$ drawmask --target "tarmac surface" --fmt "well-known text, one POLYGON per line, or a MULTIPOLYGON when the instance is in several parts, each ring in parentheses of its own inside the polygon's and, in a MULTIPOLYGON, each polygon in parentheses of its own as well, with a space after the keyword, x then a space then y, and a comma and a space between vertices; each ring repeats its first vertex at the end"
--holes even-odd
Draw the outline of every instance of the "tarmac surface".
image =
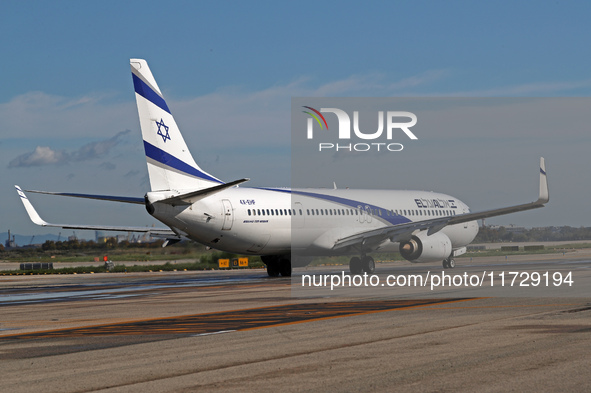
MULTIPOLYGON (((294 270, 295 278, 268 278, 263 270, 115 274, 0 276, 0 357, 3 367, 0 392, 100 392, 353 391, 591 391, 591 296, 561 297, 468 296, 462 291, 429 298, 408 295, 363 297, 350 290, 345 296, 292 296, 292 287, 303 274, 338 274, 343 267, 318 267, 294 270)), ((591 275, 591 258, 584 252, 564 255, 522 257, 518 260, 460 259, 454 273, 498 270, 546 271, 558 268, 576 271, 576 280, 591 275)), ((379 272, 402 274, 441 270, 440 266, 385 263, 376 265, 379 272)))

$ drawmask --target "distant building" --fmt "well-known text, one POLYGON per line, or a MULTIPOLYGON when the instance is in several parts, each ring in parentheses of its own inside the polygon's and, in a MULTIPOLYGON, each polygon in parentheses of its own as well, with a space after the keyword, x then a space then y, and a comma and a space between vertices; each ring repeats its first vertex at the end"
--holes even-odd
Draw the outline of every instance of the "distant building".
POLYGON ((508 232, 512 233, 517 234, 525 233, 528 229, 522 226, 517 226, 513 224, 508 224, 510 225, 492 225, 488 226, 488 228, 494 230, 499 230, 502 226, 508 232))
POLYGON ((515 233, 513 234, 518 234, 526 232, 527 229, 526 228, 522 226, 518 226, 511 224, 509 226, 505 226, 505 230, 508 232, 515 233))
POLYGON ((5 242, 5 248, 7 249, 11 248, 15 248, 17 247, 15 239, 15 238, 14 234, 11 239, 11 232, 9 228, 8 233, 8 237, 6 241, 5 242))
POLYGON ((95 241, 98 243, 102 243, 106 242, 106 240, 105 235, 103 231, 95 231, 95 241))

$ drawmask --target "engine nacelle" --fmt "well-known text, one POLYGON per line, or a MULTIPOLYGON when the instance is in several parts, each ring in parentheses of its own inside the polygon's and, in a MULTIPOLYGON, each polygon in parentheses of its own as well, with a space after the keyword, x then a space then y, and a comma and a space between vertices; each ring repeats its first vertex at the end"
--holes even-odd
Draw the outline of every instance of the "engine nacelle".
POLYGON ((452 252, 452 246, 451 241, 448 236, 441 232, 438 232, 427 237, 427 231, 422 231, 412 236, 411 240, 403 242, 400 242, 399 250, 402 257, 414 263, 442 261, 450 256, 452 252))

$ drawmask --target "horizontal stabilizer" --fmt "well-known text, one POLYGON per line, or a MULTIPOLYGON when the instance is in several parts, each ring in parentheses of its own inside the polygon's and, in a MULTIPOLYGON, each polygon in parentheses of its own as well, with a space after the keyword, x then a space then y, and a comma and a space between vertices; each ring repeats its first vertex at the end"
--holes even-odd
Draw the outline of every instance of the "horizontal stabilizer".
POLYGON ((109 231, 140 232, 149 233, 158 236, 171 236, 173 237, 178 236, 175 232, 170 229, 166 228, 142 227, 104 226, 106 225, 83 225, 61 224, 48 223, 41 218, 23 191, 18 185, 14 185, 18 194, 30 218, 35 224, 46 227, 58 227, 66 229, 97 230, 109 231))
POLYGON ((242 179, 208 188, 190 192, 179 195, 156 201, 157 202, 173 205, 173 206, 180 205, 189 205, 195 202, 208 196, 219 192, 250 180, 249 178, 242 179))

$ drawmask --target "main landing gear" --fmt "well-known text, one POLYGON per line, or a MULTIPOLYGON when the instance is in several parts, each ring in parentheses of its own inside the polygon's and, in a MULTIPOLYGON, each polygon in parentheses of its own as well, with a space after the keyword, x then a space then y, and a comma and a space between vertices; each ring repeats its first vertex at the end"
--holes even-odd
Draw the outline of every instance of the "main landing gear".
POLYGON ((451 268, 455 268, 455 261, 451 256, 443 261, 443 268, 446 269, 451 268))
POLYGON ((261 256, 261 260, 266 264, 267 268, 267 272, 270 277, 277 277, 280 275, 284 277, 289 277, 292 273, 292 268, 290 259, 277 256, 261 256))
POLYGON ((357 257, 351 257, 349 264, 349 269, 352 274, 360 274, 363 272, 365 272, 372 275, 375 271, 375 261, 371 256, 363 255, 362 254, 361 258, 357 257))

